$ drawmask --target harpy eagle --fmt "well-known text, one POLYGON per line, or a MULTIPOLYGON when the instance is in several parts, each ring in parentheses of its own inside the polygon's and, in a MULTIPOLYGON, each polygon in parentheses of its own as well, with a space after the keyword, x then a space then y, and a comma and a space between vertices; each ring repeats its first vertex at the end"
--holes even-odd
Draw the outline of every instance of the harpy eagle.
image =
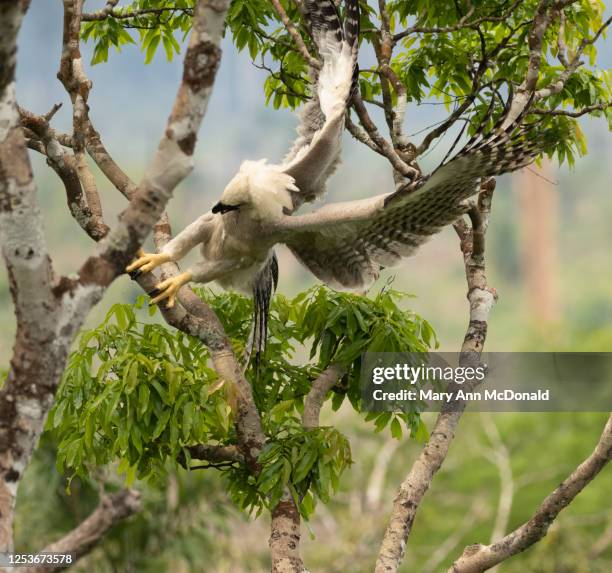
POLYGON ((465 200, 476 193, 480 179, 516 170, 530 163, 541 150, 541 137, 526 137, 519 118, 502 130, 503 117, 489 134, 477 133, 454 157, 427 176, 419 176, 409 185, 398 191, 362 200, 333 203, 305 215, 293 214, 303 203, 315 201, 324 195, 327 180, 339 164, 345 113, 356 84, 359 23, 358 0, 346 0, 344 28, 332 0, 306 0, 312 34, 322 60, 314 95, 302 111, 297 140, 281 164, 273 165, 264 160, 244 162, 215 205, 165 245, 159 254, 143 254, 127 267, 128 272, 148 272, 167 261, 178 261, 197 245, 201 248, 202 260, 180 274, 159 283, 152 295, 154 304, 167 298, 167 306, 173 307, 177 291, 188 282, 207 283, 215 280, 220 286, 251 294, 254 298, 253 346, 259 353, 265 343, 270 298, 277 284, 278 268, 274 247, 278 242, 286 244, 299 261, 324 283, 335 288, 363 290, 376 280, 381 268, 397 264, 402 258, 413 254, 423 242, 465 213, 465 200))

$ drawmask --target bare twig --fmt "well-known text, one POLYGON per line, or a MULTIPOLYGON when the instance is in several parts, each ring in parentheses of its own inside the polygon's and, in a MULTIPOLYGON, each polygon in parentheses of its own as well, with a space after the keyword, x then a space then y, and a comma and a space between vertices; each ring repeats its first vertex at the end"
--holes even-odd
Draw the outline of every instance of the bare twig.
POLYGON ((279 0, 271 0, 273 6, 280 18, 287 31, 291 36, 297 47, 299 52, 308 64, 315 69, 319 69, 321 66, 319 60, 312 56, 309 52, 301 36, 289 18, 285 10, 279 0))
POLYGON ((372 150, 384 157, 386 157, 381 150, 371 138, 366 131, 352 121, 348 112, 345 119, 345 127, 354 138, 368 147, 372 150))
POLYGON ((416 25, 394 35, 393 39, 395 43, 408 36, 414 33, 441 33, 439 34, 449 33, 463 29, 474 28, 483 23, 490 22, 502 22, 508 19, 508 18, 521 2, 521 0, 515 0, 509 8, 502 14, 498 16, 489 15, 480 17, 470 20, 474 13, 475 9, 473 6, 468 11, 455 25, 443 27, 425 27, 416 25))
POLYGON ((453 564, 447 573, 480 573, 489 569, 533 545, 545 536, 549 528, 563 509, 568 506, 583 489, 592 481, 611 459, 612 455, 612 414, 608 419, 598 442, 592 454, 587 458, 550 494, 543 501, 529 520, 497 542, 490 545, 477 544, 466 547, 462 555, 453 564))
POLYGON ((181 12, 188 15, 193 15, 193 10, 189 8, 180 8, 176 6, 153 8, 142 8, 136 9, 132 8, 122 9, 116 9, 115 7, 119 0, 109 0, 104 8, 92 13, 84 13, 82 16, 82 21, 101 21, 110 18, 118 20, 125 20, 150 15, 155 15, 159 16, 165 13, 169 13, 181 12))
POLYGON ((125 173, 114 160, 104 145, 99 134, 94 127, 89 117, 86 126, 85 142, 86 148, 88 153, 102 172, 109 180, 127 199, 131 199, 136 192, 137 186, 125 173))
POLYGON ((597 111, 604 111, 612 105, 610 102, 595 104, 574 111, 568 110, 561 110, 557 109, 553 110, 540 109, 536 108, 530 110, 528 113, 543 116, 565 116, 575 118, 597 111))

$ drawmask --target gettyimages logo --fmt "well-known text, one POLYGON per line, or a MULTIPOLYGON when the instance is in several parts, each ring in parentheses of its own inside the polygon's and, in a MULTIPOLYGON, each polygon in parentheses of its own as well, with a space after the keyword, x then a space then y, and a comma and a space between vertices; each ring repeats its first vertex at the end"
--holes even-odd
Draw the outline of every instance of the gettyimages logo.
POLYGON ((413 411, 435 410, 449 404, 464 402, 469 409, 483 411, 609 411, 612 407, 612 354, 544 353, 488 353, 474 363, 461 359, 457 353, 367 353, 361 369, 362 396, 364 409, 371 411, 413 411))

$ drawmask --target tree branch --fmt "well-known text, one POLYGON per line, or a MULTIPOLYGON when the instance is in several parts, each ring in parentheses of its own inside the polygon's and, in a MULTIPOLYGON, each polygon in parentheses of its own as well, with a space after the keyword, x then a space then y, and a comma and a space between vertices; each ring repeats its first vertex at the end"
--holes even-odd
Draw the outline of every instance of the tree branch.
POLYGON ((461 557, 454 562, 447 573, 481 573, 516 554, 523 551, 543 538, 551 525, 562 510, 570 504, 575 498, 598 474, 612 458, 612 414, 608 420, 593 453, 573 471, 551 494, 546 497, 529 520, 497 542, 490 545, 477 544, 466 547, 461 557))
POLYGON ((85 139, 86 148, 88 153, 102 172, 115 187, 129 200, 133 197, 137 190, 137 186, 125 173, 114 160, 104 145, 99 134, 94 127, 89 117, 87 119, 85 139))
POLYGON ((380 155, 386 157, 385 156, 380 149, 367 133, 352 121, 348 112, 345 118, 345 127, 354 138, 358 141, 362 143, 380 155))
POLYGON ((46 155, 48 165, 52 167, 64 184, 69 209, 73 217, 87 234, 97 242, 105 236, 109 229, 102 219, 101 213, 93 213, 84 196, 75 158, 65 153, 59 141, 55 139, 53 130, 49 126, 47 116, 37 116, 23 109, 19 108, 21 124, 39 138, 43 147, 41 151, 46 155))
POLYGON ((295 43, 299 52, 307 63, 314 69, 320 69, 321 65, 318 59, 312 56, 308 50, 301 36, 289 18, 279 0, 270 0, 275 10, 278 14, 283 24, 295 43))
MULTIPOLYGON (((444 34, 454 32, 463 29, 474 28, 483 23, 490 22, 502 22, 508 19, 508 18, 521 2, 521 0, 515 0, 511 6, 501 16, 483 16, 472 20, 468 20, 473 16, 475 9, 473 5, 465 15, 461 17, 457 24, 451 26, 441 27, 425 27, 416 25, 394 35, 393 40, 395 44, 402 39, 414 33, 437 33, 444 34)), ((426 15, 424 13, 422 20, 426 15)))
POLYGON ((187 448, 192 459, 202 460, 215 463, 218 462, 244 462, 244 457, 237 446, 227 446, 204 444, 194 446, 191 446, 187 448))
POLYGON ((84 13, 82 16, 82 21, 101 21, 110 18, 118 20, 124 20, 149 15, 156 15, 160 16, 167 12, 181 12, 189 15, 193 15, 193 10, 189 8, 179 8, 176 6, 156 8, 146 8, 134 9, 130 7, 124 8, 115 8, 119 0, 108 0, 104 8, 92 13, 84 13))
POLYGON ((271 532, 269 542, 272 564, 271 573, 307 573, 300 555, 299 546, 301 537, 300 526, 300 514, 290 494, 285 493, 280 501, 272 511, 271 532))
POLYGON ((612 105, 609 101, 605 103, 595 104, 574 111, 568 110, 561 110, 531 109, 528 113, 543 116, 565 116, 575 118, 591 113, 594 111, 604 111, 612 105))
POLYGON ((406 164, 400 157, 394 149, 391 143, 383 137, 370 117, 360 96, 355 94, 352 99, 353 106, 359 118, 361 124, 367 133, 369 137, 379 149, 381 154, 387 158, 395 170, 405 177, 411 179, 418 175, 418 170, 406 164))
POLYGON ((141 507, 140 493, 132 489, 125 489, 109 496, 103 494, 98 506, 93 513, 75 528, 58 541, 52 543, 43 549, 42 552, 63 553, 75 553, 75 559, 71 564, 64 567, 52 566, 21 567, 15 570, 15 573, 48 573, 69 568, 78 560, 92 551, 110 529, 120 522, 140 511, 141 507))
POLYGON ((305 429, 311 429, 319 426, 319 417, 322 406, 328 393, 338 381, 341 378, 346 374, 346 368, 339 364, 331 364, 321 373, 313 383, 311 388, 305 398, 302 418, 302 422, 305 429))
MULTIPOLYGON (((445 404, 436 421, 428 442, 424 447, 400 487, 399 491, 394 500, 390 519, 381 544, 374 573, 385 573, 396 572, 403 558, 407 541, 419 506, 434 477, 446 458, 458 424, 465 408, 465 402, 461 400, 453 400, 445 404)), ((479 212, 479 218, 472 218, 475 228, 471 229, 462 221, 459 233, 464 260, 470 307, 470 321, 462 346, 460 360, 461 364, 471 363, 479 358, 486 337, 488 316, 495 299, 494 291, 487 287, 484 259, 484 238, 488 222, 492 194, 495 186, 495 179, 489 179, 482 184, 478 203, 472 209, 479 212), (477 236, 483 237, 474 241, 477 236)))
POLYGON ((88 122, 88 107, 87 102, 92 85, 84 70, 80 49, 80 37, 81 17, 83 6, 83 0, 63 0, 64 10, 64 20, 62 50, 59 70, 57 76, 70 96, 73 112, 73 130, 72 141, 76 167, 87 204, 87 208, 95 219, 101 220, 103 215, 101 203, 94 177, 86 161, 85 148, 85 138, 88 122))

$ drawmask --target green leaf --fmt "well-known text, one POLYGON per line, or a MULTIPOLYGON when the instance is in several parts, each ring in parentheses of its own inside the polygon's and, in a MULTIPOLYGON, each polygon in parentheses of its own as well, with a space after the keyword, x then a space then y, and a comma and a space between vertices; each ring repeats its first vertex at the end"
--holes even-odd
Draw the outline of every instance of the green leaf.
MULTIPOLYGON (((146 54, 145 59, 145 64, 149 64, 152 60, 154 56, 161 39, 161 35, 157 30, 154 35, 152 35, 150 39, 147 43, 145 53, 146 54)), ((144 48, 144 42, 143 45, 144 48)))
POLYGON ((191 431, 194 419, 195 410, 195 406, 193 402, 187 402, 183 408, 183 414, 182 427, 183 435, 184 439, 188 439, 191 431))
POLYGON ((293 473, 293 482, 298 483, 305 479, 307 475, 310 471, 315 463, 317 459, 317 450, 312 447, 312 445, 308 445, 311 446, 303 452, 298 464, 293 473))
POLYGON ((141 416, 147 411, 149 403, 150 395, 150 391, 149 386, 145 383, 140 384, 138 392, 138 411, 141 416))
POLYGON ((402 429, 401 424, 398 418, 394 418, 391 423, 390 428, 392 437, 399 440, 402 438, 402 429))
POLYGON ((375 423, 376 432, 380 432, 386 427, 390 420, 392 416, 392 412, 385 412, 377 416, 375 423))

